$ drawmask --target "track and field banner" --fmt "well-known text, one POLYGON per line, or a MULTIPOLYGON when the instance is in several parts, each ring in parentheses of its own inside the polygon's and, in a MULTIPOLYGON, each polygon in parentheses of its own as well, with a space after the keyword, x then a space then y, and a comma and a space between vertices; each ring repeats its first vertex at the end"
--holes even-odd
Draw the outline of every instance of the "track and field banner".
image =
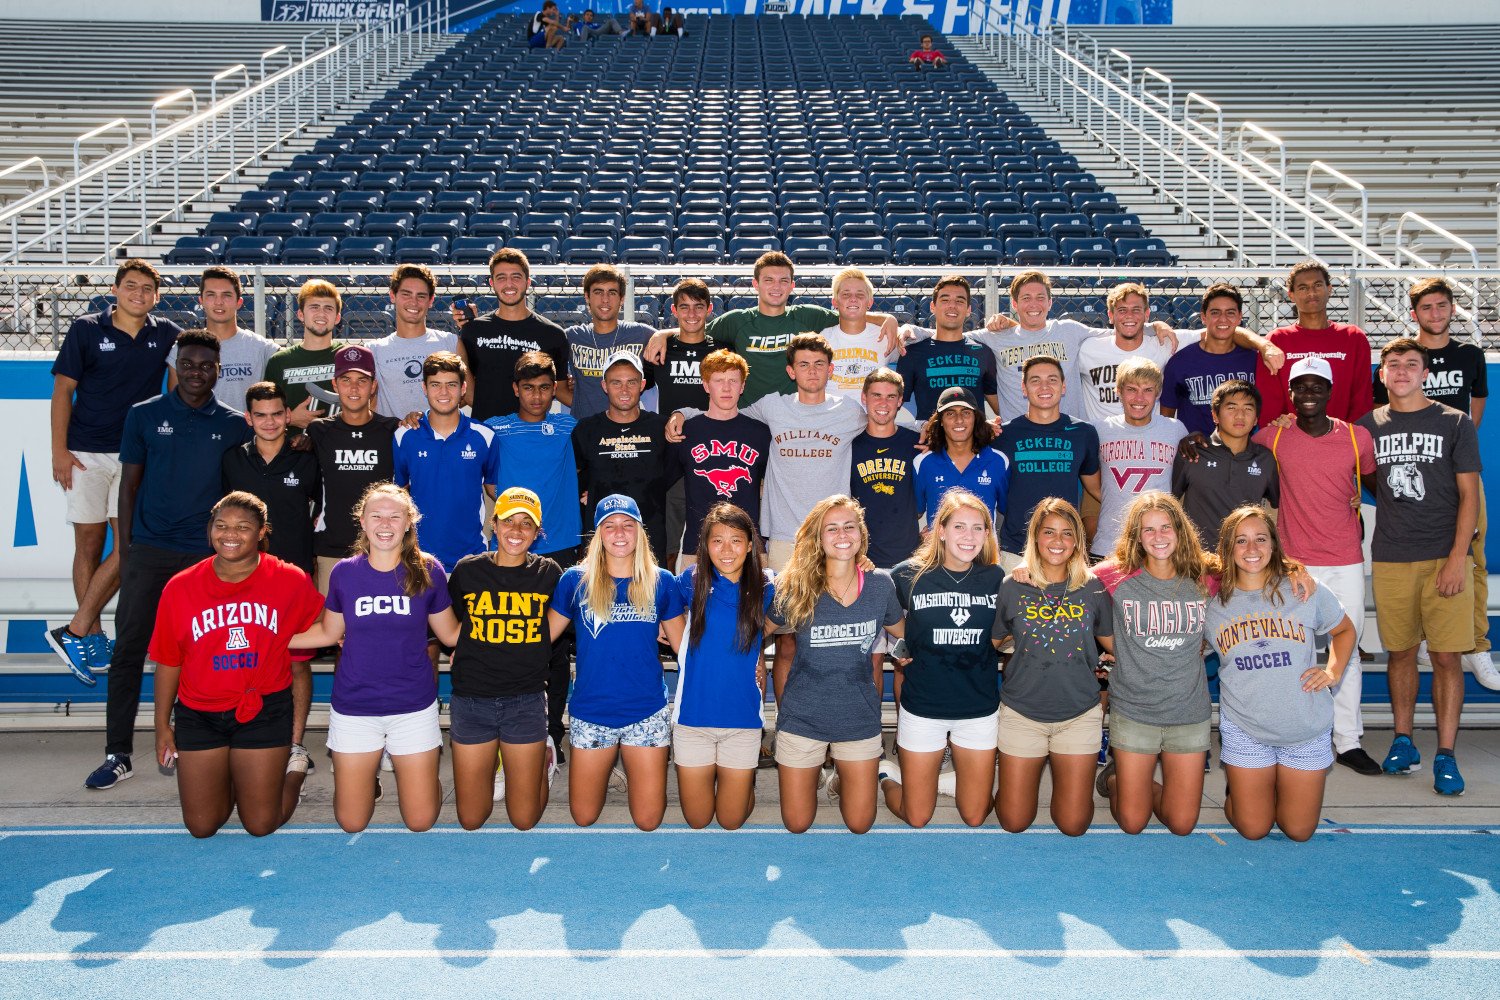
POLYGON ((409 7, 418 7, 421 3, 410 3, 406 0, 261 0, 262 20, 284 22, 363 22, 371 20, 388 20, 401 14, 409 7))

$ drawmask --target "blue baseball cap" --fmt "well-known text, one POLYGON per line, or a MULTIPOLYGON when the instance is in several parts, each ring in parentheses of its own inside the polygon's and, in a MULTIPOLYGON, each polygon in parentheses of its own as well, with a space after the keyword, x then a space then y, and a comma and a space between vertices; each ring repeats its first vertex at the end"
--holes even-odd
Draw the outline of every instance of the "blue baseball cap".
POLYGON ((596 509, 594 520, 594 526, 596 531, 606 518, 615 514, 624 514, 639 523, 644 523, 638 506, 635 500, 627 496, 619 494, 610 494, 600 501, 596 509))

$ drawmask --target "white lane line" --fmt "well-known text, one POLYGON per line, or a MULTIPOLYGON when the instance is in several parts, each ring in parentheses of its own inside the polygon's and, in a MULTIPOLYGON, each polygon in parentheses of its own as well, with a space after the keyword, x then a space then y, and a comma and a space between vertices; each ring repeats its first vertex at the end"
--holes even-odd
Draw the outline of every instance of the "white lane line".
MULTIPOLYGON (((31 837, 189 836, 182 827, 68 827, 0 829, 0 839, 31 837)), ((525 831, 503 826, 485 827, 473 832, 447 826, 430 829, 424 836, 439 835, 479 836, 532 835, 635 835, 641 833, 634 826, 538 827, 525 831)), ((1500 836, 1500 828, 1387 826, 1322 828, 1315 833, 1319 837, 1375 835, 1390 836, 1500 836)), ((1052 828, 1034 828, 1015 835, 997 827, 931 826, 921 829, 894 827, 873 828, 862 837, 931 835, 988 836, 1012 837, 1023 836, 1061 836, 1060 831, 1052 828)), ((752 836, 809 837, 823 835, 846 835, 846 829, 832 826, 811 829, 802 834, 790 834, 784 829, 772 827, 743 828, 733 831, 664 826, 645 837, 674 835, 743 837, 752 836)), ((277 832, 276 839, 299 835, 350 837, 337 827, 290 827, 277 832)), ((369 836, 410 834, 404 826, 370 827, 361 833, 369 836)), ((1231 826, 1202 826, 1195 831, 1216 838, 1220 834, 1239 838, 1231 826)), ((1130 836, 1115 827, 1092 828, 1086 836, 1130 836)), ((1166 828, 1149 827, 1137 836, 1172 835, 1166 828)), ((215 836, 247 836, 241 828, 225 828, 215 836)))
POLYGON ((29 964, 132 961, 212 963, 287 960, 391 961, 477 959, 518 960, 599 959, 646 960, 767 959, 979 959, 1052 959, 1128 961, 1174 959, 1207 960, 1277 959, 1356 960, 1368 964, 1371 960, 1500 961, 1500 951, 1466 950, 1380 949, 1356 950, 1347 946, 1315 949, 1142 949, 1106 948, 1084 949, 929 948, 895 949, 822 948, 816 947, 743 949, 660 948, 580 949, 558 948, 514 949, 368 949, 201 951, 154 951, 0 952, 0 964, 29 964))

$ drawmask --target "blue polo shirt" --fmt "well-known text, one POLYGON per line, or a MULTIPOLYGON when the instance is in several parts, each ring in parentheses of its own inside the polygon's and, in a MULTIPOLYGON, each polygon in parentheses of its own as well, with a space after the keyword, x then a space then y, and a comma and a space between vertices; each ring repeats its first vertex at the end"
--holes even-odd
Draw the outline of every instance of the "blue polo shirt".
POLYGON ((499 492, 515 487, 523 487, 536 493, 541 503, 542 519, 541 533, 531 550, 539 555, 577 547, 581 536, 581 519, 576 465, 570 436, 578 420, 569 414, 549 414, 540 422, 527 422, 517 414, 493 417, 484 423, 495 432, 495 445, 499 453, 499 492))
POLYGON ((66 445, 70 451, 114 454, 120 451, 122 428, 129 408, 162 393, 168 355, 181 328, 171 321, 148 314, 143 328, 134 337, 117 329, 112 322, 113 306, 102 312, 81 317, 72 323, 52 367, 51 374, 64 376, 77 382, 72 412, 67 429, 66 445))
POLYGON ((202 407, 190 407, 175 390, 132 406, 126 414, 118 451, 121 463, 144 466, 143 478, 134 503, 131 541, 182 552, 206 553, 211 550, 206 533, 211 507, 223 496, 221 470, 224 452, 250 441, 254 434, 241 413, 212 396, 202 407))
POLYGON ((460 413, 458 427, 446 438, 436 437, 425 412, 417 428, 397 428, 394 440, 394 482, 408 488, 423 518, 417 532, 423 550, 435 556, 449 573, 465 555, 483 552, 484 486, 498 483, 499 451, 494 445, 494 431, 460 413))
POLYGON ((992 518, 1005 508, 1009 483, 1009 461, 1003 453, 987 447, 979 450, 961 473, 946 452, 928 452, 917 456, 915 467, 915 486, 917 502, 931 526, 935 521, 935 516, 943 496, 950 489, 961 487, 976 495, 991 512, 992 518))

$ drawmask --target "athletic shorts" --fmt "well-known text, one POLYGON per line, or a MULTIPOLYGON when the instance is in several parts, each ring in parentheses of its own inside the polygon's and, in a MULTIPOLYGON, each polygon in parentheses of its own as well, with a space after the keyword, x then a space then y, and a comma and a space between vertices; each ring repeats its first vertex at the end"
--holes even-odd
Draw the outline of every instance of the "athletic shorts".
POLYGON ((776 539, 772 539, 768 541, 766 567, 778 573, 784 570, 793 553, 794 545, 793 541, 784 541, 776 539))
POLYGON ((660 710, 643 720, 621 727, 612 727, 590 723, 575 717, 570 721, 569 740, 574 749, 585 750, 613 749, 618 746, 662 748, 671 746, 670 705, 664 705, 660 710))
MULTIPOLYGON (((681 551, 687 544, 684 538, 685 524, 685 489, 683 480, 679 480, 667 491, 665 508, 666 546, 668 553, 681 551)), ((696 538, 692 546, 696 548, 696 538)))
POLYGON ((933 719, 917 715, 902 707, 898 711, 896 742, 898 748, 915 753, 941 752, 950 742, 956 748, 982 751, 996 749, 998 713, 965 719, 933 719))
POLYGON ((338 557, 315 556, 315 563, 316 574, 314 582, 321 594, 327 596, 332 569, 342 560, 338 557))
POLYGON ((547 696, 543 691, 503 697, 474 697, 453 694, 450 704, 450 739, 454 744, 471 745, 497 741, 508 744, 531 744, 544 742, 547 736, 547 696))
POLYGON ((118 499, 121 477, 121 464, 117 454, 85 452, 72 452, 85 469, 73 468, 71 489, 65 491, 66 505, 66 520, 73 524, 100 524, 118 516, 118 499))
POLYGON ((761 729, 684 726, 679 724, 673 728, 672 738, 673 758, 675 764, 684 767, 718 766, 735 769, 755 769, 758 765, 762 734, 761 729))
POLYGON ((438 712, 438 704, 435 700, 429 707, 415 712, 382 716, 365 716, 345 715, 330 709, 327 747, 334 753, 366 753, 384 750, 395 756, 421 753, 440 748, 442 741, 438 712))
POLYGON ((1053 753, 1069 755, 1097 755, 1102 739, 1102 707, 1096 704, 1083 713, 1071 719, 1055 722, 1045 722, 1034 720, 1003 704, 999 712, 998 747, 1001 752, 1012 757, 1033 759, 1046 757, 1053 753))
POLYGON ((1267 768, 1278 765, 1301 771, 1318 771, 1330 769, 1334 762, 1331 738, 1331 728, 1313 739, 1303 743, 1285 746, 1274 746, 1260 743, 1220 712, 1221 761, 1224 765, 1249 769, 1267 768))
POLYGON ((861 740, 833 742, 815 740, 778 730, 775 742, 775 758, 778 765, 799 768, 821 767, 830 753, 835 761, 861 761, 879 759, 883 753, 883 742, 880 734, 861 740))
MULTIPOLYGON (((1121 751, 1154 755, 1164 753, 1186 754, 1193 753, 1207 753, 1210 748, 1210 720, 1206 719, 1199 723, 1173 726, 1157 726, 1136 722, 1121 714, 1118 708, 1112 708, 1110 714, 1111 746, 1121 751)), ((1096 738, 1093 752, 1097 752, 1099 742, 1096 738)))
POLYGON ((1415 647, 1425 639, 1430 650, 1440 652, 1467 652, 1475 647, 1474 624, 1474 589, 1471 583, 1472 563, 1468 565, 1463 574, 1464 590, 1451 597, 1442 597, 1437 593, 1436 576, 1446 560, 1435 559, 1411 563, 1376 562, 1372 564, 1373 588, 1377 612, 1377 625, 1382 645, 1388 650, 1402 651, 1415 647))
POLYGON ((178 700, 174 707, 175 743, 180 752, 202 751, 228 747, 232 749, 262 749, 290 747, 292 740, 292 696, 290 687, 264 696, 261 710, 250 722, 241 723, 236 720, 234 711, 202 711, 188 707, 178 700))

